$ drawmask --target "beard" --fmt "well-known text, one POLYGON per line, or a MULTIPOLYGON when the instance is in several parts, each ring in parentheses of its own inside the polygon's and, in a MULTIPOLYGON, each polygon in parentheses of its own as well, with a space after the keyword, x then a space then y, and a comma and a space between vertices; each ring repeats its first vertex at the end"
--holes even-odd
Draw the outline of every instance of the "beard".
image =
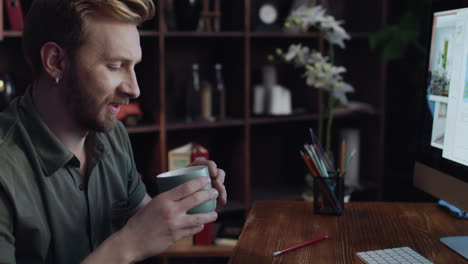
POLYGON ((109 103, 128 104, 129 100, 128 98, 113 96, 106 97, 103 101, 99 101, 99 99, 96 95, 92 93, 90 87, 84 87, 77 77, 73 66, 68 75, 68 80, 64 85, 64 96, 66 105, 71 115, 78 123, 82 127, 88 130, 96 132, 109 132, 114 128, 117 122, 116 115, 109 112, 107 108, 109 103))

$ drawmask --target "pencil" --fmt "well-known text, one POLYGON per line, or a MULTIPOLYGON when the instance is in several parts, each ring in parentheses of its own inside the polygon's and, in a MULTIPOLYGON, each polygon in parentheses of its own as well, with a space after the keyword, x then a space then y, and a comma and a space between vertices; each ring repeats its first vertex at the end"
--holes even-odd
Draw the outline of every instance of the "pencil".
POLYGON ((331 161, 328 156, 328 153, 326 153, 320 143, 319 143, 317 138, 312 128, 309 128, 309 130, 313 145, 316 145, 319 149, 322 154, 323 152, 323 157, 329 168, 337 175, 334 164, 331 161))
POLYGON ((340 162, 340 172, 343 176, 345 172, 345 151, 346 147, 344 139, 341 144, 340 162))
POLYGON ((301 151, 300 152, 300 153, 309 170, 314 177, 318 177, 316 182, 318 185, 322 194, 325 198, 326 199, 321 199, 322 206, 326 206, 325 205, 326 202, 331 205, 334 209, 336 209, 335 205, 335 201, 332 196, 333 195, 329 189, 328 188, 326 184, 318 173, 314 166, 313 166, 311 158, 305 154, 301 151))
POLYGON ((315 243, 328 238, 328 237, 326 234, 325 236, 321 236, 316 238, 302 243, 288 248, 283 250, 277 251, 273 253, 273 256, 277 256, 281 254, 283 254, 290 251, 303 247, 307 245, 315 243))

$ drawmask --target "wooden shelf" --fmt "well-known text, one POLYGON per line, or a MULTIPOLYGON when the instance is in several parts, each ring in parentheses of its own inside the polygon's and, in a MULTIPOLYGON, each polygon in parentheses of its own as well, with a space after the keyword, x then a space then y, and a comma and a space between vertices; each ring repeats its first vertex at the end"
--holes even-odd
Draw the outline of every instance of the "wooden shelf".
POLYGON ((283 116, 273 116, 259 117, 255 117, 251 118, 250 122, 252 125, 263 124, 283 123, 295 121, 296 121, 317 120, 319 116, 318 114, 302 114, 304 115, 283 116))
POLYGON ((160 126, 156 125, 140 125, 142 126, 131 127, 127 127, 127 130, 129 134, 145 133, 158 132, 160 131, 160 126))
POLYGON ((316 38, 320 37, 320 33, 316 32, 297 33, 287 32, 252 32, 251 31, 250 36, 256 38, 316 38))
POLYGON ((346 117, 355 114, 362 113, 372 115, 376 115, 377 113, 376 109, 369 105, 363 104, 353 104, 355 105, 345 106, 339 106, 334 109, 333 113, 335 117, 346 117))
POLYGON ((22 31, 14 30, 5 30, 3 33, 5 38, 18 38, 22 37, 23 32, 22 31))
POLYGON ((241 119, 228 119, 228 120, 212 122, 205 121, 189 123, 183 122, 168 123, 167 126, 167 130, 169 131, 180 130, 189 130, 194 129, 211 128, 232 127, 240 127, 244 125, 245 121, 241 119))
MULTIPOLYGON (((316 113, 311 113, 307 114, 298 115, 280 116, 253 117, 252 117, 250 121, 251 125, 264 124, 284 123, 288 122, 301 121, 318 120, 320 114, 316 113)), ((349 117, 353 115, 362 113, 364 114, 375 115, 376 113, 375 109, 370 106, 364 105, 363 106, 347 107, 344 106, 336 107, 333 112, 334 118, 340 118, 349 117)))
POLYGON ((202 246, 197 246, 179 245, 175 244, 159 256, 164 257, 221 257, 230 257, 233 251, 234 246, 220 246, 216 245, 202 246))
MULTIPOLYGON (((255 32, 255 31, 250 33, 250 36, 254 38, 317 38, 321 37, 321 33, 317 32, 306 32, 302 33, 286 32, 255 32)), ((373 34, 370 32, 349 32, 349 35, 353 38, 367 38, 373 34)))
POLYGON ((165 36, 169 38, 175 38, 190 37, 194 38, 198 37, 203 38, 229 38, 244 37, 246 33, 242 32, 206 32, 186 31, 170 31, 172 32, 168 32, 164 33, 165 36))
POLYGON ((157 31, 153 30, 139 30, 140 37, 157 37, 161 34, 157 31))
MULTIPOLYGON (((4 37, 9 38, 21 38, 23 33, 22 31, 16 30, 6 30, 2 33, 4 33, 4 37)), ((139 30, 139 33, 141 37, 156 37, 160 35, 159 32, 150 30, 139 30)))

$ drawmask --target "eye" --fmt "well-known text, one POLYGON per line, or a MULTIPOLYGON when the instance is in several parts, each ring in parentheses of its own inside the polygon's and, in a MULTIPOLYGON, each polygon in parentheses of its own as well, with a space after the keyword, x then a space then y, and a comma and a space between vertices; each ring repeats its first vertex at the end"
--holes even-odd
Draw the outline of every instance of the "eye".
POLYGON ((107 67, 110 71, 117 71, 121 69, 122 65, 120 64, 108 64, 107 67))

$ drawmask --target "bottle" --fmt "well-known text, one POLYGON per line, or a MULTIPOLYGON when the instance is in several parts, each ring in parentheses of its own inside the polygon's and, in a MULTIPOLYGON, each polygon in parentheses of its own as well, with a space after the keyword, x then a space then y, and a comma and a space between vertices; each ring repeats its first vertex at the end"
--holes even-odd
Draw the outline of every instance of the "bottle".
POLYGON ((212 114, 212 84, 206 81, 202 81, 201 84, 201 90, 200 94, 201 100, 201 116, 202 120, 207 121, 214 121, 214 118, 212 114))
POLYGON ((215 65, 215 75, 216 79, 215 81, 214 102, 213 100, 214 109, 216 117, 220 120, 222 120, 226 118, 226 95, 225 86, 222 74, 222 65, 218 63, 216 64, 215 65))
POLYGON ((186 121, 191 122, 196 120, 200 118, 200 82, 199 69, 199 65, 195 63, 192 66, 192 74, 191 79, 188 86, 186 94, 186 121))
POLYGON ((7 107, 10 103, 15 95, 15 85, 12 77, 10 73, 6 73, 1 76, 0 77, 0 111, 7 107))

